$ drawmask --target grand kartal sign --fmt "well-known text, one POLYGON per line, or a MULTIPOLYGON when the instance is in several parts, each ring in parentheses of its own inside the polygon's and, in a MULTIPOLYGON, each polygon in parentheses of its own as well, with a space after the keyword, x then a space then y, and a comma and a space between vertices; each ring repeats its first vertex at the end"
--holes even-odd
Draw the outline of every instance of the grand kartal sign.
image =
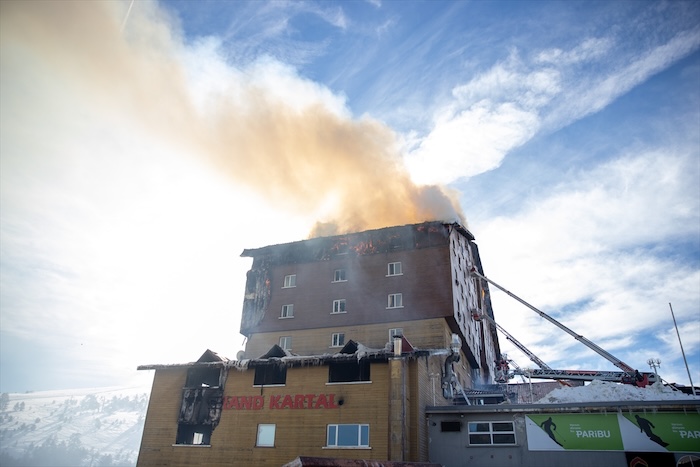
POLYGON ((253 396, 226 396, 223 401, 223 409, 228 410, 261 410, 265 408, 274 409, 334 409, 342 405, 342 400, 336 403, 335 398, 335 394, 297 394, 295 395, 269 395, 266 402, 266 396, 261 395, 253 396))

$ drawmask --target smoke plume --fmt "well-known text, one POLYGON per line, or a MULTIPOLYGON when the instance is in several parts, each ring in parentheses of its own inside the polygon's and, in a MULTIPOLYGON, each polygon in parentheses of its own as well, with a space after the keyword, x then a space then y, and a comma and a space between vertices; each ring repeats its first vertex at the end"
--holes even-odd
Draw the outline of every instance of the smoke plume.
POLYGON ((465 222, 455 195, 442 187, 415 185, 404 165, 395 134, 385 125, 370 118, 352 118, 341 99, 272 60, 261 60, 244 69, 231 66, 222 57, 214 40, 188 44, 183 38, 176 21, 154 3, 136 2, 124 24, 128 2, 2 2, 1 22, 3 74, 21 64, 29 93, 33 75, 48 75, 84 97, 93 107, 112 116, 110 122, 128 121, 169 144, 210 162, 236 183, 249 186, 275 206, 306 215, 313 213, 317 220, 312 236, 435 220, 465 222))

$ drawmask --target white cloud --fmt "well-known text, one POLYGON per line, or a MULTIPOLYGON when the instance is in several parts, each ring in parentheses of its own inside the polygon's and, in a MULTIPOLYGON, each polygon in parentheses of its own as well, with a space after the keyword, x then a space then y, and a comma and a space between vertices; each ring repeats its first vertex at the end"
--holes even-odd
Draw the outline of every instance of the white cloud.
POLYGON ((567 51, 557 48, 544 50, 536 54, 535 59, 535 63, 545 63, 557 66, 584 63, 594 59, 600 58, 610 51, 614 45, 612 38, 588 38, 572 49, 567 51))
POLYGON ((515 50, 508 58, 453 90, 451 102, 436 111, 430 132, 409 147, 406 160, 414 180, 423 183, 450 183, 463 177, 471 177, 498 167, 507 154, 543 131, 553 131, 600 110, 631 89, 700 47, 700 30, 679 32, 667 42, 655 46, 635 55, 624 54, 609 37, 588 38, 569 50, 548 49, 534 54, 532 59, 522 59, 515 50))
MULTIPOLYGON (((516 215, 482 220, 474 230, 485 265, 487 277, 633 366, 642 367, 648 356, 639 357, 638 349, 654 352, 648 346, 657 330, 669 324, 668 301, 676 303, 677 316, 684 322, 698 322, 697 310, 700 305, 700 269, 686 259, 665 251, 667 242, 695 238, 699 222, 700 200, 694 195, 698 171, 695 150, 671 152, 656 150, 622 156, 592 169, 569 174, 558 187, 531 200, 516 215)), ((547 363, 562 361, 568 366, 580 364, 583 358, 596 366, 590 369, 610 368, 610 364, 578 343, 574 339, 492 286, 491 293, 497 320, 519 340, 547 363)))

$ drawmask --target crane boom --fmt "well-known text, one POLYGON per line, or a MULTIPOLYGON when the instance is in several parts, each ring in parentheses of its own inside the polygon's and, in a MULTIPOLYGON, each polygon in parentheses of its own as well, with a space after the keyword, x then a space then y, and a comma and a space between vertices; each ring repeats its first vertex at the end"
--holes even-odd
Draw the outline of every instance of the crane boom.
POLYGON ((537 313, 543 318, 555 325, 572 336, 577 340, 596 352, 612 363, 617 367, 630 374, 634 374, 635 370, 630 366, 620 360, 599 346, 583 336, 576 333, 572 330, 558 321, 501 286, 478 272, 475 268, 471 268, 470 274, 486 281, 527 307, 537 313))

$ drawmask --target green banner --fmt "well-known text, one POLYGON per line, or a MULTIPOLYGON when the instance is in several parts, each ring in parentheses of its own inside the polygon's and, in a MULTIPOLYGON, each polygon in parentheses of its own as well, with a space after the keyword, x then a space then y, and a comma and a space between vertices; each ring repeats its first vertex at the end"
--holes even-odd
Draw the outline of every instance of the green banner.
POLYGON ((623 443, 616 414, 546 414, 544 415, 530 415, 526 417, 533 423, 527 425, 528 445, 531 450, 549 450, 558 449, 534 430, 538 428, 546 434, 547 438, 565 450, 623 450, 623 443), (532 437, 533 443, 529 442, 532 437))
POLYGON ((607 451, 611 450, 646 452, 700 452, 700 413, 679 413, 627 412, 610 414, 542 414, 526 416, 526 431, 529 450, 544 450, 548 451, 569 450, 607 451))
MULTIPOLYGON (((625 420, 634 425, 636 437, 650 441, 668 451, 679 452, 700 452, 700 416, 696 413, 650 413, 626 413, 622 414, 625 420)), ((622 420, 621 425, 626 422, 622 420)))

